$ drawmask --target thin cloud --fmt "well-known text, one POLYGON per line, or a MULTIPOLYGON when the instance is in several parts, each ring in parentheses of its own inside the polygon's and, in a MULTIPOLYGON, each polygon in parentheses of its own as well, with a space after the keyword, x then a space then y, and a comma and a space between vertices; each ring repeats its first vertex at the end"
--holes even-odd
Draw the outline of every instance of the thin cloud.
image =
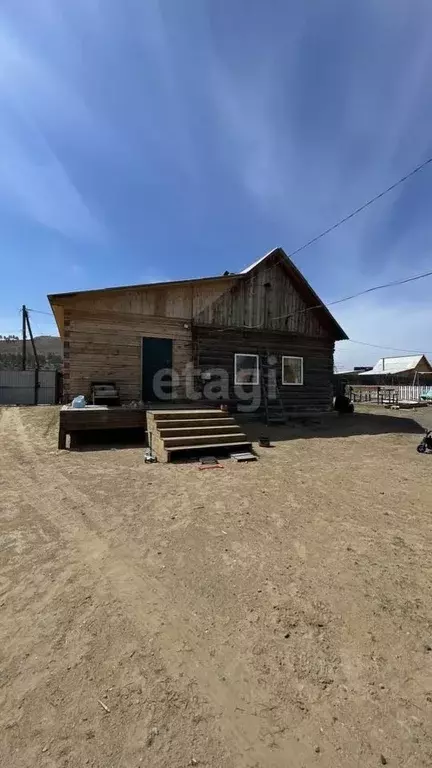
MULTIPOLYGON (((423 159, 431 148, 429 127, 432 116, 430 99, 425 103, 424 94, 430 90, 432 55, 426 18, 432 23, 432 10, 424 3, 417 4, 424 12, 423 17, 401 6, 392 5, 390 25, 388 3, 385 12, 373 2, 363 2, 352 17, 339 1, 290 18, 290 24, 282 31, 286 38, 283 45, 281 31, 275 27, 271 53, 261 50, 247 68, 241 56, 242 46, 237 46, 229 60, 214 56, 210 77, 213 104, 220 123, 227 160, 254 206, 286 233, 288 251, 352 209, 423 159)), ((377 207, 378 215, 371 211, 364 217, 365 225, 348 226, 346 235, 342 232, 301 256, 305 263, 334 247, 334 256, 327 254, 327 261, 339 261, 341 252, 361 270, 363 253, 371 254, 392 207, 398 198, 396 194, 377 207)), ((380 259, 385 262, 384 244, 379 241, 380 259)))
POLYGON ((39 56, 31 52, 24 41, 20 41, 8 24, 0 16, 0 104, 3 114, 0 130, 0 147, 2 158, 0 173, 0 199, 6 208, 68 236, 102 241, 106 235, 105 227, 92 211, 74 182, 67 167, 55 150, 49 138, 49 131, 41 127, 44 121, 52 129, 74 115, 68 130, 78 130, 79 124, 91 139, 89 113, 67 84, 47 66, 39 56))
MULTIPOLYGON (((107 267, 103 281, 116 282, 119 252, 127 282, 166 281, 157 266, 149 273, 141 253, 165 253, 165 271, 176 274, 180 262, 185 276, 215 270, 199 267, 206 259, 233 270, 261 255, 275 241, 290 252, 383 189, 431 154, 432 101, 427 97, 431 86, 432 54, 429 38, 432 10, 429 0, 413 0, 409 5, 388 0, 368 0, 352 5, 340 0, 328 0, 326 4, 301 3, 249 4, 244 0, 230 4, 195 2, 191 13, 190 3, 130 0, 117 3, 89 0, 62 3, 52 0, 21 4, 8 1, 0 9, 0 152, 0 208, 69 236, 70 268, 63 249, 57 259, 57 238, 41 233, 42 260, 53 276, 58 262, 67 281, 100 284, 101 264, 107 267), (55 257, 48 258, 46 241, 55 241, 55 257), (85 263, 86 275, 74 273, 74 264, 85 263), (77 240, 92 240, 92 248, 77 247, 77 240)), ((432 242, 427 203, 432 174, 429 170, 298 256, 298 265, 322 297, 331 300, 376 283, 422 271, 430 261, 432 242)), ((352 337, 415 348, 424 341, 425 287, 418 285, 413 289, 380 295, 376 303, 353 302, 338 309, 337 317, 352 337)), ((374 361, 375 353, 346 344, 352 362, 374 361)))
POLYGON ((22 214, 45 226, 71 237, 81 237, 100 240, 104 235, 104 228, 93 216, 80 193, 73 183, 64 166, 54 154, 49 146, 34 137, 31 149, 25 147, 10 136, 0 135, 0 145, 3 158, 0 176, 0 191, 4 204, 22 214))

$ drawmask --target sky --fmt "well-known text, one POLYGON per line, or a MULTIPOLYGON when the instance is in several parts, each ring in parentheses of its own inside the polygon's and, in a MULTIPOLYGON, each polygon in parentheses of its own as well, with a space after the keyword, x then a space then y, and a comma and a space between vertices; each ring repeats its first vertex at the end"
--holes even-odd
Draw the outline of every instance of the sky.
MULTIPOLYGON (((325 4, 309 0, 58 0, 2 0, 0 13, 0 231, 2 247, 0 278, 0 333, 19 332, 21 304, 48 313, 47 293, 211 275, 240 270, 274 247, 282 246, 288 254, 432 155, 432 48, 430 41, 432 6, 429 0, 326 0, 325 4)), ((432 269, 432 165, 349 222, 293 258, 324 302, 374 285, 432 269)), ((352 340, 385 346, 386 350, 345 342, 337 344, 335 359, 339 369, 370 363, 397 348, 432 352, 432 277, 398 288, 387 289, 335 307, 335 316, 352 340)), ((55 326, 49 315, 33 313, 34 333, 55 333, 55 326)))

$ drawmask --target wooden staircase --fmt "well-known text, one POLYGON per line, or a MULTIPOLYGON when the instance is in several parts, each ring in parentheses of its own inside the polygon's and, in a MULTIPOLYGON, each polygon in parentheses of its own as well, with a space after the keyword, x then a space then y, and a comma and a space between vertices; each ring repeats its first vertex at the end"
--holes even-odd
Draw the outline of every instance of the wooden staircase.
POLYGON ((265 421, 267 425, 274 424, 287 424, 287 419, 276 378, 272 383, 271 387, 269 387, 269 373, 270 367, 268 364, 268 356, 259 355, 260 371, 260 375, 261 391, 263 400, 265 421))
POLYGON ((153 454, 160 462, 169 462, 174 454, 181 455, 188 451, 202 454, 223 449, 231 449, 236 452, 241 451, 251 450, 251 444, 232 417, 220 410, 215 409, 177 410, 157 410, 147 411, 147 423, 148 441, 153 454))

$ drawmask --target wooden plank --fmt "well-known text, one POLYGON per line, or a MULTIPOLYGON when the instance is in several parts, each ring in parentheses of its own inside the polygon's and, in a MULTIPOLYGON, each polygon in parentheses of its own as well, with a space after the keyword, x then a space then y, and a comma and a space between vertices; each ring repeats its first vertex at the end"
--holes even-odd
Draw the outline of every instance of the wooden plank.
POLYGON ((144 434, 146 426, 146 415, 145 410, 138 409, 114 408, 103 409, 64 409, 60 410, 59 426, 58 449, 66 449, 66 435, 70 434, 70 449, 76 448, 79 444, 79 433, 87 431, 111 430, 133 428, 142 428, 144 434))
POLYGON ((78 394, 89 395, 89 387, 91 380, 115 379, 119 389, 121 401, 139 400, 141 396, 141 337, 173 338, 173 368, 181 374, 178 386, 173 388, 173 398, 183 398, 185 391, 185 383, 182 374, 187 364, 192 362, 192 336, 190 324, 183 321, 157 317, 144 317, 133 313, 113 312, 103 310, 79 309, 70 308, 66 312, 68 353, 67 364, 64 368, 64 390, 68 400, 78 394))
POLYGON ((175 285, 159 285, 140 287, 127 287, 112 291, 96 291, 89 295, 78 294, 58 298, 65 310, 71 309, 94 313, 105 312, 119 314, 153 317, 157 315, 167 318, 190 319, 194 313, 200 311, 225 291, 234 281, 221 276, 220 280, 199 283, 187 282, 175 285))
POLYGON ((66 437, 67 433, 65 429, 61 426, 59 427, 58 444, 58 449, 61 450, 66 448, 66 437))
POLYGON ((226 289, 219 297, 202 309, 194 313, 195 322, 200 325, 205 324, 227 327, 233 326, 256 329, 276 329, 320 337, 328 337, 328 331, 321 323, 319 314, 307 305, 281 264, 275 262, 271 266, 267 263, 248 278, 226 289))

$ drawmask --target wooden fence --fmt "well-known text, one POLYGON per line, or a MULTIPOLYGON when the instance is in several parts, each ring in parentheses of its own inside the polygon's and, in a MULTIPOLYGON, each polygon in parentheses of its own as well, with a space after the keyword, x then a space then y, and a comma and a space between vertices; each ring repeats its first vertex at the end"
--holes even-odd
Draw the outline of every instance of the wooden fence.
POLYGON ((432 392, 432 386, 398 386, 399 394, 399 399, 402 400, 416 401, 417 402, 421 400, 422 396, 429 392, 432 392))
POLYGON ((382 405, 387 404, 397 404, 398 400, 398 387, 382 387, 375 385, 348 385, 347 388, 350 399, 355 403, 369 402, 382 405))
POLYGON ((375 403, 381 405, 396 404, 400 401, 420 402, 423 395, 432 390, 431 386, 407 386, 397 385, 389 386, 367 385, 348 385, 346 387, 346 392, 353 402, 375 403))

